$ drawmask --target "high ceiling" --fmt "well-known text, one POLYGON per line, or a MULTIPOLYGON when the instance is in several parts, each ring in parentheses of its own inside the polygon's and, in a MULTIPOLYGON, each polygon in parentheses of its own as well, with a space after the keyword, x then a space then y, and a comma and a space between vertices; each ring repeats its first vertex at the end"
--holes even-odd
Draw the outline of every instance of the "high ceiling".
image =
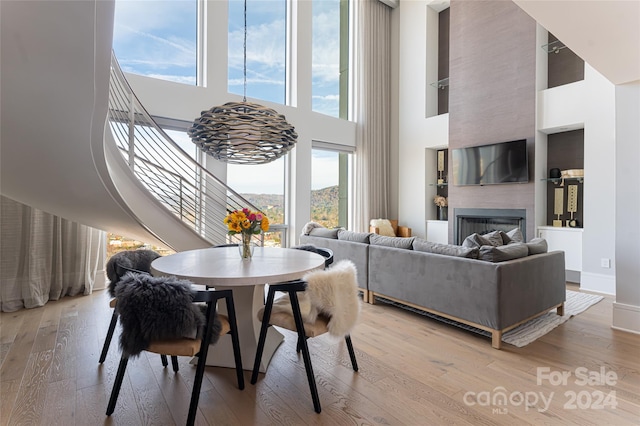
POLYGON ((640 80, 640 0, 571 0, 557 1, 535 0, 514 0, 514 2, 546 29, 553 34, 573 51, 614 84, 622 84, 640 80))

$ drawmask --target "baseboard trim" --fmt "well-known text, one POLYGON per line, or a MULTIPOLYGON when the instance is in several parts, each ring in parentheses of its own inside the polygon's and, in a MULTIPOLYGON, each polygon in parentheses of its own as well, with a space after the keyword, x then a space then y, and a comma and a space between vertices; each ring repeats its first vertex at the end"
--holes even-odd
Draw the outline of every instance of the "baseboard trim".
POLYGON ((616 283, 615 276, 585 272, 581 273, 580 289, 593 292, 611 295, 616 295, 616 283))
POLYGON ((640 307, 638 306, 631 305, 614 302, 613 305, 613 321, 612 328, 618 330, 640 335, 640 307))

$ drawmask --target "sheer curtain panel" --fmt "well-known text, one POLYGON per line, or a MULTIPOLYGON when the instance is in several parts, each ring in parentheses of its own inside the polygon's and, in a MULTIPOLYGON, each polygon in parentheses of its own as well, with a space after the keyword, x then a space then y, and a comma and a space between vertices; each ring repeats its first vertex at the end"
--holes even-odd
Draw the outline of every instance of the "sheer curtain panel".
POLYGON ((91 294, 95 284, 104 285, 104 260, 106 253, 106 237, 105 232, 58 217, 14 201, 3 196, 1 200, 0 271, 1 284, 0 291, 0 304, 2 312, 9 312, 24 308, 43 306, 49 300, 56 300, 64 296, 85 295, 91 294))
POLYGON ((390 190, 390 113, 391 91, 390 79, 391 73, 391 8, 377 0, 357 0, 356 47, 356 66, 357 84, 355 92, 355 113, 357 125, 356 142, 356 186, 358 190, 355 196, 355 228, 360 231, 367 231, 370 218, 388 217, 390 190))

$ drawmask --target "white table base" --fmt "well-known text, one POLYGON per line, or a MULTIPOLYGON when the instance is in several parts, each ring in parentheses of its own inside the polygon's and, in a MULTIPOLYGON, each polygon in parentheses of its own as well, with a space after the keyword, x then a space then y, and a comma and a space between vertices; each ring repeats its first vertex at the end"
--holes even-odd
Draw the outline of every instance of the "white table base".
MULTIPOLYGON (((264 284, 255 286, 235 287, 227 287, 217 286, 216 289, 221 289, 231 288, 233 292, 243 369, 251 371, 253 369, 261 325, 255 314, 264 304, 264 284)), ((206 365, 224 367, 235 368, 231 335, 220 336, 219 342, 209 347, 206 365)), ((265 372, 273 354, 284 339, 283 335, 273 327, 269 327, 259 372, 265 372)), ((223 302, 218 304, 218 312, 227 315, 226 304, 223 302)))

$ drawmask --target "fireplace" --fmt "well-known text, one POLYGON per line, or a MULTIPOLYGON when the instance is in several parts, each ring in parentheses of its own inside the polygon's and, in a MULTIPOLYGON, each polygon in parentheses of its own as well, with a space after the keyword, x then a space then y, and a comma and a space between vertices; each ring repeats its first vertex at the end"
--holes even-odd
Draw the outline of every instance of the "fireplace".
POLYGON ((507 232, 517 227, 519 227, 526 242, 526 209, 497 209, 469 208, 454 208, 454 238, 455 244, 461 245, 466 237, 474 233, 483 234, 496 230, 507 232))

